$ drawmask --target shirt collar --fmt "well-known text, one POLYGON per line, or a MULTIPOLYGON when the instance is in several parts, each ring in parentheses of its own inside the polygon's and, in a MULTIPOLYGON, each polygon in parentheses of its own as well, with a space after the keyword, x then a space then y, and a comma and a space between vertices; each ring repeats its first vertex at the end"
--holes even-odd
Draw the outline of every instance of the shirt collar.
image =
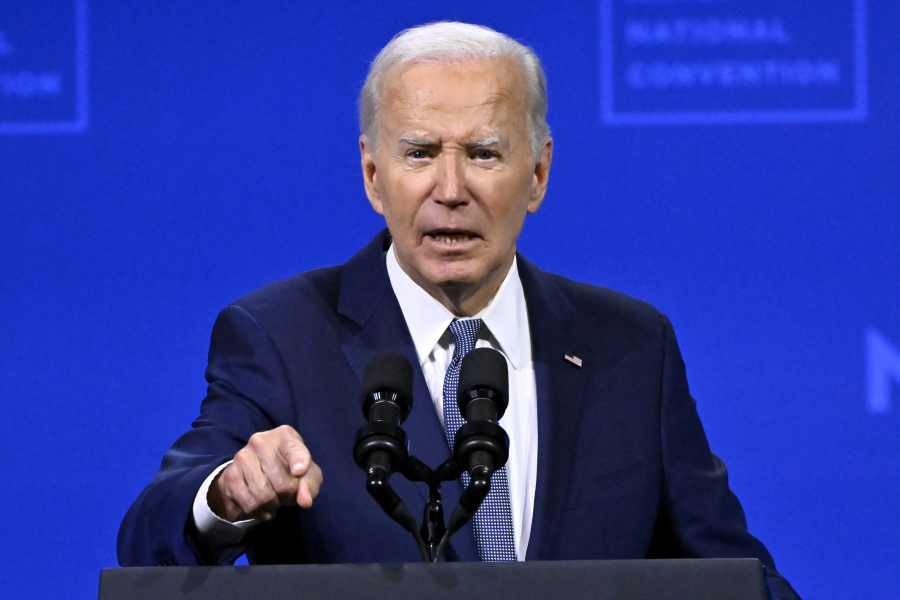
MULTIPOLYGON (((413 340, 420 363, 424 364, 441 337, 455 317, 450 311, 412 280, 401 268, 396 258, 392 245, 386 255, 386 264, 391 285, 397 298, 413 340)), ((496 294, 486 307, 471 318, 481 318, 515 369, 525 358, 526 350, 530 351, 530 337, 524 293, 518 273, 515 257, 511 268, 496 294)))

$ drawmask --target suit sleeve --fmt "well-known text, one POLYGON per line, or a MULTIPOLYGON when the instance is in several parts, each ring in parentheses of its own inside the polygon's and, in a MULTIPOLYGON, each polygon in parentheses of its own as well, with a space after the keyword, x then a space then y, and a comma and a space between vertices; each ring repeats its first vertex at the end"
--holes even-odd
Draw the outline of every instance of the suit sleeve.
POLYGON ((206 378, 209 384, 207 394, 201 405, 201 415, 192 423, 192 429, 181 436, 166 452, 157 475, 131 506, 120 527, 117 544, 118 561, 123 566, 231 564, 246 549, 240 545, 221 556, 209 556, 194 543, 192 509, 194 498, 207 476, 221 464, 233 458, 255 432, 269 430, 283 423, 294 423, 293 395, 283 362, 270 338, 248 312, 235 304, 220 312, 212 332, 206 378))
POLYGON ((684 365, 670 321, 663 316, 663 334, 664 354, 662 372, 660 425, 664 475, 663 500, 649 556, 698 558, 739 557, 758 558, 766 571, 770 594, 777 600, 800 600, 791 587, 776 571, 773 559, 763 544, 749 533, 743 509, 728 485, 728 474, 724 463, 711 452, 692 397, 689 392, 684 365))

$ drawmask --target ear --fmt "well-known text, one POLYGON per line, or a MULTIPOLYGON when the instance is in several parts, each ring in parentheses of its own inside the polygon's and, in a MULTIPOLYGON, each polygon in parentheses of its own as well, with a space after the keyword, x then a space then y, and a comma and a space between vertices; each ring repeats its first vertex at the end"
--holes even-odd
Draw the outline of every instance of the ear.
POLYGON ((359 139, 361 158, 361 163, 365 192, 374 210, 380 215, 384 215, 382 204, 377 190, 376 181, 376 171, 375 150, 369 142, 365 135, 361 135, 359 139))
POLYGON ((528 213, 533 214, 537 211, 542 202, 546 192, 549 179, 549 173, 552 160, 553 140, 548 137, 543 146, 540 158, 534 167, 533 184, 532 194, 528 204, 528 213))

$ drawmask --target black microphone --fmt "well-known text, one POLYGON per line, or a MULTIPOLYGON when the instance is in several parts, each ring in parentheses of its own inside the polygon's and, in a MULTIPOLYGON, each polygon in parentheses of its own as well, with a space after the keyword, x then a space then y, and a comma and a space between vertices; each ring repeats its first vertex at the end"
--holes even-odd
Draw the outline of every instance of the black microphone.
POLYGON ((399 425, 405 421, 412 408, 413 369, 409 361, 401 354, 386 351, 378 354, 367 364, 364 374, 362 407, 364 416, 369 420, 392 421, 399 425))
POLYGON ((460 463, 474 478, 477 470, 479 475, 488 477, 505 464, 508 458, 508 435, 498 424, 508 405, 508 395, 509 385, 506 358, 499 352, 490 348, 478 348, 469 352, 462 360, 458 383, 458 406, 467 423, 457 431, 454 447, 455 454, 460 463))
POLYGON ((498 423, 508 406, 508 393, 509 387, 507 361, 499 351, 489 348, 475 348, 464 356, 460 369, 457 400, 460 411, 467 421, 487 420, 498 423))
POLYGON ((369 423, 358 431, 354 451, 354 457, 358 465, 369 473, 374 466, 384 469, 389 476, 402 466, 408 455, 406 433, 399 427, 407 418, 412 408, 413 369, 409 361, 402 355, 391 352, 381 352, 366 365, 363 380, 362 412, 369 423))

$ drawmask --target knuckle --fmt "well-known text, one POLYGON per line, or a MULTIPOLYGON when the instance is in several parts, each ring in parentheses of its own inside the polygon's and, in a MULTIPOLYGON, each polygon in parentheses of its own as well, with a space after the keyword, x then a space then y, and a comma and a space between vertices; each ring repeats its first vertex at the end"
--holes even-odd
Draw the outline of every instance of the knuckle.
POLYGON ((270 480, 272 488, 275 493, 282 493, 290 488, 291 480, 280 473, 270 476, 270 480))
POLYGON ((278 502, 278 496, 273 489, 268 489, 261 492, 258 496, 258 500, 259 506, 268 507, 278 502))
POLYGON ((253 472, 249 473, 247 478, 249 486, 254 493, 263 493, 268 486, 268 482, 265 477, 261 472, 254 470, 253 472))
POLYGON ((247 448, 251 448, 255 450, 262 448, 265 444, 265 440, 264 433, 260 432, 256 432, 250 437, 248 441, 247 448))
POLYGON ((288 425, 282 425, 278 428, 282 435, 290 439, 302 442, 302 438, 296 430, 292 427, 288 425))
POLYGON ((234 463, 226 467, 219 476, 219 479, 227 486, 233 485, 235 478, 235 471, 238 470, 234 467, 234 463))
POLYGON ((243 480, 242 469, 239 464, 233 463, 222 472, 221 476, 226 486, 230 487, 234 487, 237 485, 243 480))
POLYGON ((236 490, 232 497, 233 502, 238 506, 245 512, 251 510, 247 507, 252 504, 252 496, 245 490, 236 490))

